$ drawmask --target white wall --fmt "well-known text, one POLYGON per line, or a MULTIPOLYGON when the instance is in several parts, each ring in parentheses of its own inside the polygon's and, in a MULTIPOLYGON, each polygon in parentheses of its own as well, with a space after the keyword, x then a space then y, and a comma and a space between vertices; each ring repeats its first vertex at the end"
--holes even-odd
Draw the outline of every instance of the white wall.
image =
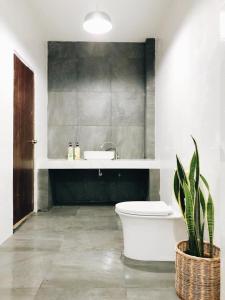
MULTIPOLYGON (((220 5, 219 0, 176 0, 169 10, 166 18, 161 26, 161 33, 157 49, 156 94, 156 155, 164 161, 165 168, 161 175, 161 199, 168 202, 173 198, 172 182, 173 170, 175 166, 175 154, 178 153, 187 168, 193 149, 193 145, 189 135, 194 136, 197 140, 199 147, 201 163, 201 171, 209 181, 216 204, 216 243, 221 245, 221 221, 223 218, 223 232, 225 227, 224 214, 222 219, 221 205, 223 200, 220 191, 223 185, 221 175, 221 105, 220 70, 221 58, 219 34, 219 19, 220 5)), ((225 120, 225 108, 222 116, 225 120)), ((224 280, 223 282, 223 293, 224 291, 224 280)), ((221 299, 225 299, 224 295, 221 299)))
POLYGON ((221 159, 220 180, 220 203, 219 207, 220 225, 221 238, 222 260, 222 266, 221 270, 222 282, 222 292, 221 299, 225 299, 225 214, 225 194, 224 190, 225 182, 225 34, 224 36, 225 30, 225 1, 221 0, 221 13, 220 17, 223 16, 223 21, 220 25, 220 30, 223 34, 220 39, 221 39, 220 48, 220 58, 221 56, 220 64, 221 68, 220 69, 221 103, 220 116, 221 145, 221 159))
POLYGON ((47 82, 46 77, 47 61, 47 52, 46 45, 37 23, 34 19, 25 0, 15 1, 17 0, 0 0, 0 58, 0 163, 0 239, 0 243, 12 234, 13 218, 13 125, 13 54, 17 53, 34 72, 35 76, 35 113, 36 117, 35 124, 35 129, 36 137, 39 141, 36 148, 36 158, 42 157, 46 157, 46 125, 47 103, 47 82))

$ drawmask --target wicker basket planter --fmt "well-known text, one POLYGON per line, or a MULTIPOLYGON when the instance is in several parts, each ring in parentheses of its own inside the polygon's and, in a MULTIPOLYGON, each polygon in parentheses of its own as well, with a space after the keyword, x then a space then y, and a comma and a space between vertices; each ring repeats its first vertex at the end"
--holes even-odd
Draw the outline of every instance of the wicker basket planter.
MULTIPOLYGON (((220 249, 214 246, 214 258, 202 258, 189 255, 185 253, 188 244, 187 241, 182 241, 177 245, 176 254, 176 292, 180 299, 185 300, 220 300, 220 249)), ((209 244, 205 242, 204 247, 206 255, 209 254, 209 244)))

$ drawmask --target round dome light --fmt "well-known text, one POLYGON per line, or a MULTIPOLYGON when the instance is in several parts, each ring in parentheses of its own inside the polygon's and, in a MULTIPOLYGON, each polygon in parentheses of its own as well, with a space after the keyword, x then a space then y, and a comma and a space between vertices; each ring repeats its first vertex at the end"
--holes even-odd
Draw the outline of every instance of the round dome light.
POLYGON ((96 12, 91 12, 87 14, 84 20, 83 27, 86 32, 93 34, 103 34, 108 32, 112 29, 112 25, 110 17, 105 13, 100 11, 94 11, 96 12))

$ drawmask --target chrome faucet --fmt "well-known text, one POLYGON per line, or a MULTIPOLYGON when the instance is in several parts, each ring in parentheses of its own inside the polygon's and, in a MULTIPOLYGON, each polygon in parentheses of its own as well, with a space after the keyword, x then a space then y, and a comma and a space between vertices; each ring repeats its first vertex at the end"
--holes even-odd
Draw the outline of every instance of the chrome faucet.
POLYGON ((112 142, 111 141, 108 141, 104 142, 101 146, 100 144, 100 149, 106 151, 114 151, 114 159, 119 159, 119 155, 118 154, 116 145, 112 142), (107 145, 112 145, 110 146, 106 147, 107 145))

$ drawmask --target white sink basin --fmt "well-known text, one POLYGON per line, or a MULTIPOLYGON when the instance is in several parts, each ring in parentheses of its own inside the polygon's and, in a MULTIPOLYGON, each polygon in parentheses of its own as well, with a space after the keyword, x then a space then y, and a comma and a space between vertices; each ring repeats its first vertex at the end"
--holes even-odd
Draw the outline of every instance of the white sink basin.
POLYGON ((114 155, 115 155, 114 151, 84 151, 84 159, 89 160, 110 160, 114 159, 114 155))

